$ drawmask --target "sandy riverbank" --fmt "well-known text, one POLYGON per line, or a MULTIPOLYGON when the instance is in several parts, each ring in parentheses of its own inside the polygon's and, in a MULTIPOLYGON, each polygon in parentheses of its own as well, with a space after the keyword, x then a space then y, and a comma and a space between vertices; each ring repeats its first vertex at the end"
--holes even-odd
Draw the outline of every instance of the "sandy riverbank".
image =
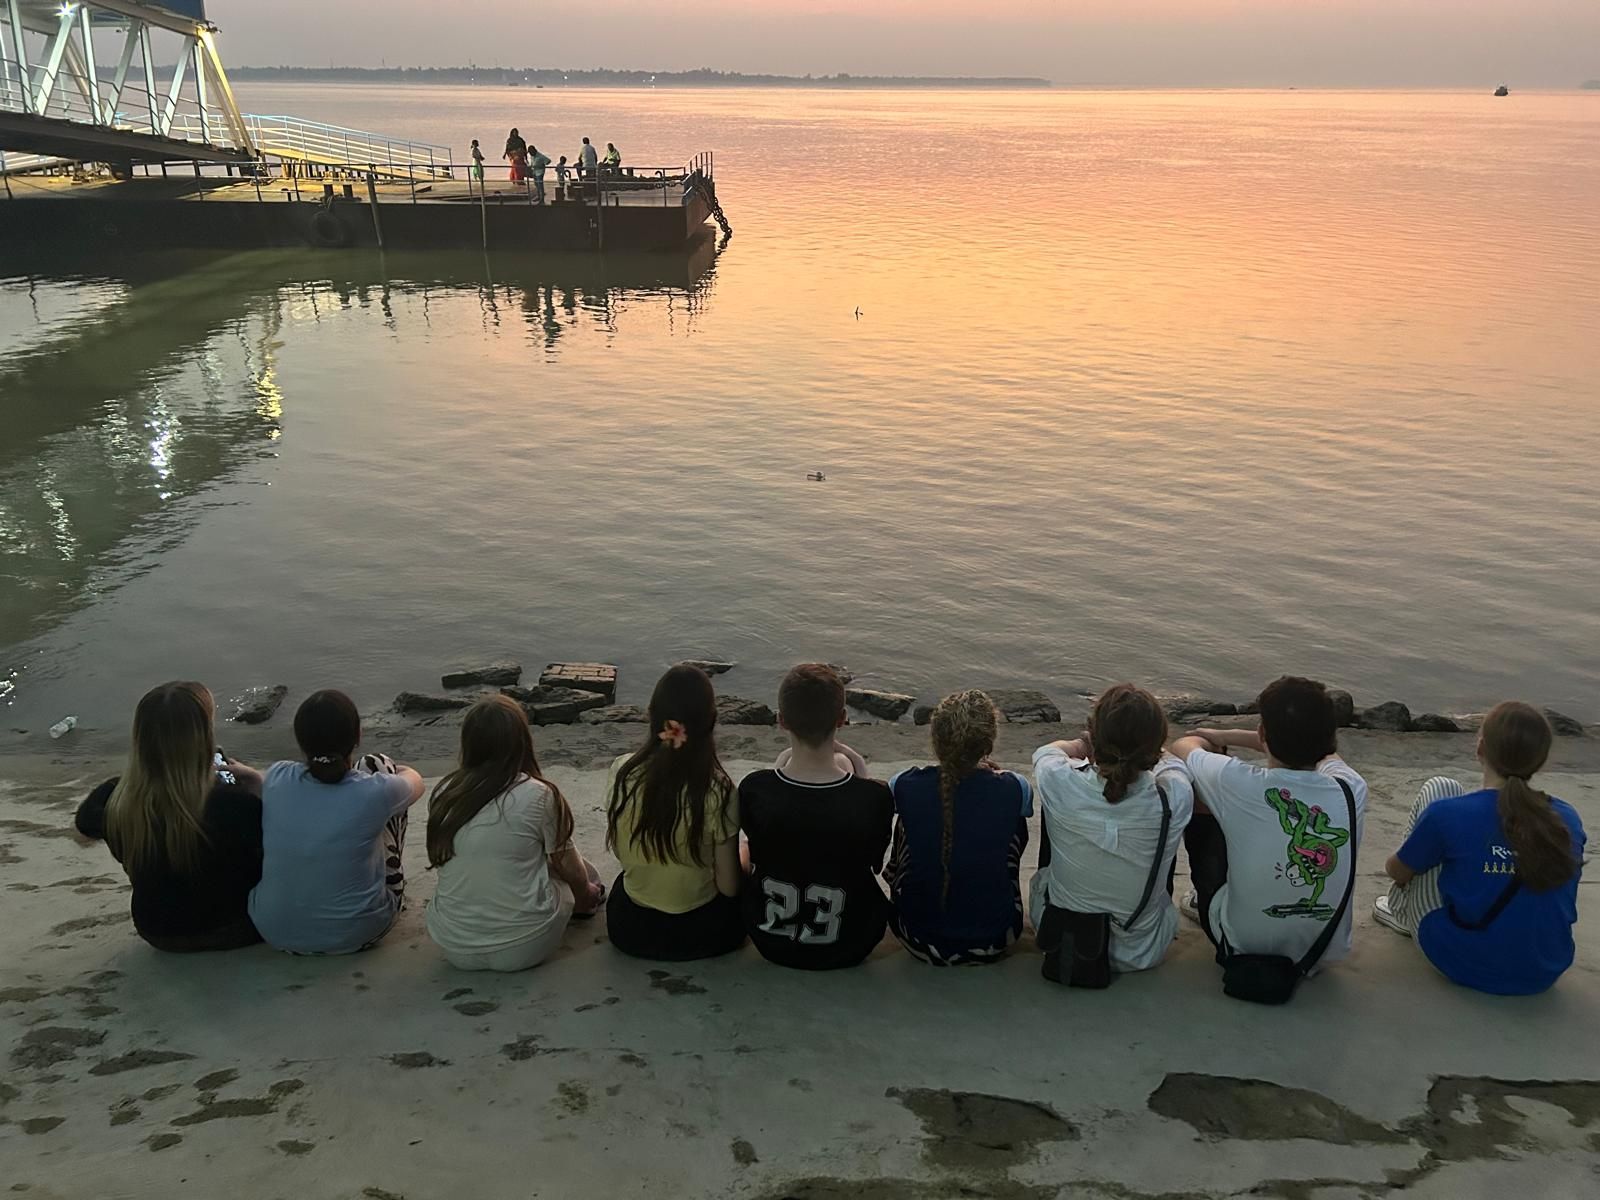
MULTIPOLYGON (((1315 1200, 1394 1194, 1441 1198, 1590 1195, 1600 1179, 1600 1055, 1591 1033, 1600 1004, 1600 922, 1580 923, 1578 964, 1550 995, 1518 1001, 1475 996, 1436 977, 1412 945, 1371 924, 1370 905, 1416 784, 1440 770, 1471 778, 1472 736, 1345 732, 1345 755, 1369 776, 1374 802, 1360 868, 1356 953, 1280 1011, 1225 1000, 1199 930, 1185 926, 1167 964, 1098 994, 1062 991, 1038 979, 1038 958, 1025 950, 997 968, 936 973, 887 942, 862 969, 816 977, 767 966, 751 950, 714 962, 655 968, 606 947, 604 919, 572 928, 560 957, 528 974, 494 978, 451 971, 426 939, 421 910, 433 887, 412 838, 410 909, 377 951, 342 959, 295 959, 263 949, 179 959, 153 953, 132 935, 124 879, 102 847, 80 844, 67 827, 84 788, 116 769, 121 746, 77 742, 0 746, 0 864, 6 919, 0 926, 0 1153, 8 1186, 30 1197, 221 1195, 361 1198, 634 1196, 1091 1198, 1145 1200, 1256 1195, 1315 1200)), ((599 843, 603 763, 641 736, 637 725, 539 729, 540 754, 573 800, 583 850, 612 868, 599 843)), ((1560 738, 1548 782, 1600 830, 1600 738, 1560 738)), ((372 722, 368 742, 438 775, 454 752, 455 716, 427 725, 372 722)), ((883 772, 926 757, 926 729, 854 726, 848 737, 883 772)), ((780 744, 774 729, 724 729, 723 752, 736 776, 766 760, 780 744)), ((287 721, 226 735, 230 751, 259 762, 289 751, 287 721)), ((1033 747, 1078 726, 1003 726, 999 757, 1023 769, 1033 747)))

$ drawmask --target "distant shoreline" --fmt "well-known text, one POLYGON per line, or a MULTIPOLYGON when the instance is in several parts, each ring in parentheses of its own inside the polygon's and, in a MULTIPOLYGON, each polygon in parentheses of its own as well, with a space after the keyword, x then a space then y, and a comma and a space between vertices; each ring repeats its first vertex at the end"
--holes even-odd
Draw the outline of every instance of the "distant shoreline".
POLYGON ((455 67, 398 68, 239 66, 228 69, 233 80, 280 82, 369 82, 547 88, 615 88, 732 87, 858 89, 952 89, 981 90, 1048 89, 1055 86, 1051 80, 1035 77, 860 76, 847 74, 794 76, 713 71, 708 69, 677 72, 657 72, 626 70, 575 70, 455 67))

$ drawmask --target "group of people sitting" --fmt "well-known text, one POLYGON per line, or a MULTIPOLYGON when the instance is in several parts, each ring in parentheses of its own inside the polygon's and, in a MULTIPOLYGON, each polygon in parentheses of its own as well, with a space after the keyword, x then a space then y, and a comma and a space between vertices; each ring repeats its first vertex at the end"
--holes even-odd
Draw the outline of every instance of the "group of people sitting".
MULTIPOLYGON (((559 786, 541 772, 525 711, 509 696, 488 695, 465 712, 458 765, 431 791, 425 847, 438 881, 424 923, 449 963, 464 970, 522 971, 557 951, 570 922, 606 912, 610 944, 636 958, 678 962, 732 953, 749 940, 767 960, 801 970, 857 966, 891 933, 912 956, 934 965, 989 964, 1010 954, 1031 918, 1047 977, 1091 988, 1162 963, 1187 913, 1213 944, 1230 995, 1281 1003, 1301 979, 1350 952, 1354 887, 1368 800, 1364 779, 1338 755, 1335 705, 1322 683, 1284 676, 1261 692, 1256 730, 1199 729, 1172 740, 1163 707, 1146 689, 1119 683, 1096 699, 1084 735, 1038 748, 1031 780, 992 761, 1000 716, 981 690, 946 696, 930 716, 934 762, 880 780, 839 734, 847 722, 844 683, 828 665, 794 667, 778 690, 779 722, 790 743, 772 766, 733 782, 717 758, 714 684, 697 666, 671 667, 654 686, 643 745, 612 763, 606 785, 606 845, 622 867, 609 889, 574 846, 574 816, 559 786), (1025 906, 1020 869, 1037 806, 1040 861, 1025 906), (1174 900, 1178 845, 1186 846, 1194 891, 1174 900)), ((105 840, 132 880, 133 923, 147 943, 166 951, 220 950, 261 942, 294 954, 344 954, 376 945, 404 906, 406 814, 425 791, 418 772, 361 750, 361 719, 347 695, 321 690, 298 707, 293 731, 304 758, 258 772, 215 749, 212 696, 196 682, 158 686, 138 703, 126 771, 95 789, 76 814, 80 833, 105 840)), ((1491 993, 1526 994, 1547 990, 1570 965, 1585 834, 1575 810, 1532 786, 1552 747, 1552 729, 1537 708, 1508 701, 1487 714, 1479 738, 1482 786, 1439 777, 1421 788, 1406 839, 1385 865, 1393 886, 1374 908, 1377 921, 1415 940, 1430 962, 1452 981, 1491 993)))
MULTIPOLYGON (((534 203, 545 203, 545 172, 552 166, 552 160, 524 139, 517 128, 511 128, 502 157, 509 164, 509 178, 512 184, 532 180, 534 203)), ((554 164, 559 199, 567 187, 569 174, 575 171, 579 181, 596 177, 601 170, 611 177, 620 174, 622 162, 620 152, 614 143, 607 143, 606 153, 602 159, 588 137, 583 137, 576 162, 570 166, 564 154, 554 164)), ((481 183, 484 179, 484 155, 478 139, 471 141, 472 178, 481 183)))

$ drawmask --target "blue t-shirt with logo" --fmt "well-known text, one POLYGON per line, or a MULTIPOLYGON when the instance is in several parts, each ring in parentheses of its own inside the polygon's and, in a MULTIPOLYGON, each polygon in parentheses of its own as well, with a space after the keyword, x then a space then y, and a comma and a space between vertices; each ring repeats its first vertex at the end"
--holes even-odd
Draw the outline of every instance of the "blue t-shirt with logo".
POLYGON ((1577 896, 1585 834, 1577 813, 1566 803, 1552 797, 1551 806, 1570 830, 1576 864, 1570 880, 1555 889, 1537 893, 1523 886, 1486 930, 1470 930, 1451 918, 1452 908, 1461 923, 1474 924, 1482 920, 1515 877, 1515 857, 1499 821, 1496 791, 1491 789, 1443 799, 1427 806, 1397 857, 1418 874, 1439 866, 1439 889, 1446 906, 1423 917, 1416 940, 1432 963, 1455 983, 1493 994, 1524 995, 1546 991, 1573 962, 1577 896))

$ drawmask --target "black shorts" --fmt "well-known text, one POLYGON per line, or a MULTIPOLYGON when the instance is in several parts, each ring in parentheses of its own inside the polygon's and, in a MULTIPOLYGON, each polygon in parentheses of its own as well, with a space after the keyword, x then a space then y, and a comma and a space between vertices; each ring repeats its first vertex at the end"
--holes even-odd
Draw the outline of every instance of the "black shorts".
POLYGON ((721 956, 739 948, 745 943, 745 932, 738 898, 719 895, 700 907, 680 914, 667 913, 640 905, 628 896, 623 875, 619 875, 613 885, 605 909, 610 940, 618 950, 633 957, 661 961, 687 961, 721 956))

